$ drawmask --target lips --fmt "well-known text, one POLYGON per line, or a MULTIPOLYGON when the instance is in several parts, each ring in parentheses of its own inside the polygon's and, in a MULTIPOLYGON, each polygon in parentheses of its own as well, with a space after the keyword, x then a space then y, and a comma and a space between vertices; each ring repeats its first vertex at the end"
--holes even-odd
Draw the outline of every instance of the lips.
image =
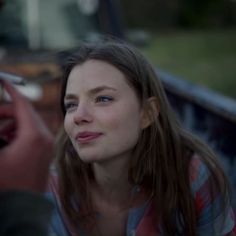
POLYGON ((89 143, 90 142, 98 138, 102 135, 102 133, 96 132, 81 132, 77 134, 75 139, 76 139, 77 142, 81 144, 89 143))

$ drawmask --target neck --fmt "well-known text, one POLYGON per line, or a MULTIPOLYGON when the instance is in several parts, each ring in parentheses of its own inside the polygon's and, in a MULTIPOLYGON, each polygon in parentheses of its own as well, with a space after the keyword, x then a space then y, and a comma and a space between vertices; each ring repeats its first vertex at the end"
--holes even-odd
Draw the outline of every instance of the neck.
POLYGON ((127 161, 119 160, 113 160, 112 162, 102 163, 94 163, 93 166, 94 175, 95 179, 93 188, 96 193, 97 196, 107 202, 109 202, 113 204, 121 204, 125 202, 129 199, 132 187, 128 180, 128 165, 127 161))

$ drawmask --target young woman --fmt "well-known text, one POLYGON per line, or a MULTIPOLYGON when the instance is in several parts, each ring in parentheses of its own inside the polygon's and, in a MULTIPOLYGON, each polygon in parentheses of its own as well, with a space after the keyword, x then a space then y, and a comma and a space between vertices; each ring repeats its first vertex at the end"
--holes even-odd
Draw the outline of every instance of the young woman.
POLYGON ((183 129, 178 122, 169 104, 160 81, 149 62, 133 47, 123 42, 109 41, 95 44, 87 44, 83 45, 69 57, 65 65, 61 97, 61 105, 64 116, 64 130, 61 135, 57 163, 57 172, 51 183, 51 197, 55 200, 56 208, 51 227, 56 235, 105 236, 129 236, 184 235, 189 236, 236 235, 236 228, 232 210, 230 206, 228 183, 222 170, 217 163, 215 155, 206 145, 183 129))

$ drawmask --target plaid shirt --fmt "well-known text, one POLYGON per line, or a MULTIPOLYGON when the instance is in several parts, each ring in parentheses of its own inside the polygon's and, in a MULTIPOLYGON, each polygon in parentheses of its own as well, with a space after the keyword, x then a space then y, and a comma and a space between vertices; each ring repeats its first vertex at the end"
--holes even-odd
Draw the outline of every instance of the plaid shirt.
MULTIPOLYGON (((195 204, 197 212, 197 235, 202 236, 236 236, 236 227, 234 215, 232 208, 228 206, 225 212, 221 212, 220 203, 221 205, 222 196, 216 191, 210 192, 211 178, 212 177, 206 165, 202 162, 200 158, 195 155, 191 161, 189 170, 192 194, 195 200, 195 204)), ((126 236, 155 236, 162 235, 161 228, 157 221, 154 225, 152 218, 155 213, 151 202, 146 202, 143 206, 131 209, 129 213, 126 230, 126 236)), ((56 178, 53 176, 50 186, 50 191, 47 196, 54 202, 55 208, 51 224, 51 235, 62 236, 78 236, 78 230, 79 232, 79 236, 86 236, 78 227, 77 232, 71 227, 61 209, 56 186, 56 178)))

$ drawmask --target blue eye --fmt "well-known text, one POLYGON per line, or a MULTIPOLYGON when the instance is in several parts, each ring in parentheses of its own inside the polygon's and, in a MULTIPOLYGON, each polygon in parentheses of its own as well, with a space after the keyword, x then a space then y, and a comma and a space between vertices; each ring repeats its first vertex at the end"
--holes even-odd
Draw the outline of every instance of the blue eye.
POLYGON ((78 106, 76 105, 78 104, 71 102, 67 102, 69 103, 65 103, 64 108, 67 112, 68 111, 73 109, 78 106))
POLYGON ((96 98, 96 102, 107 103, 113 101, 113 98, 108 96, 99 96, 97 97, 96 98))

